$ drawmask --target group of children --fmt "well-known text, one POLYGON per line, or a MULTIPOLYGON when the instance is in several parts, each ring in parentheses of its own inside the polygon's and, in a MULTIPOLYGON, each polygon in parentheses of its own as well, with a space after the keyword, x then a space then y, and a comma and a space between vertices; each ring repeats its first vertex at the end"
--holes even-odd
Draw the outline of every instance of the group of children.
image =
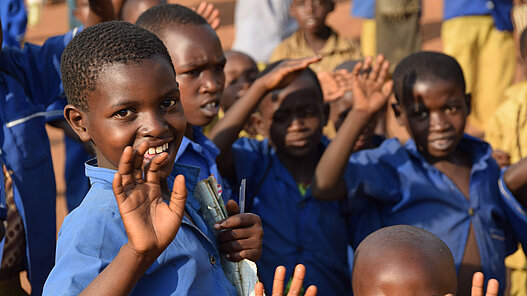
MULTIPOLYGON (((23 50, 3 49, 0 53, 2 131, 0 157, 13 186, 2 189, 2 197, 14 195, 11 209, 2 198, 0 219, 8 219, 3 248, 2 272, 14 229, 10 216, 23 219, 22 237, 26 249, 7 273, 0 273, 0 281, 14 278, 26 266, 34 294, 50 295, 236 295, 236 290, 222 271, 220 255, 234 262, 247 259, 257 262, 259 281, 255 294, 261 295, 263 287, 279 296, 286 285, 289 295, 380 295, 431 294, 484 295, 481 272, 500 282, 488 281, 488 295, 505 293, 505 257, 527 242, 527 159, 501 171, 488 144, 463 133, 472 98, 466 91, 464 75, 456 60, 442 53, 420 52, 401 60, 389 80, 390 63, 381 56, 339 66, 351 70, 346 82, 352 86, 328 106, 315 69, 340 54, 345 60, 361 58, 353 43, 346 48, 354 53, 344 54, 337 34, 324 21, 335 4, 330 0, 295 0, 291 6, 300 28, 294 37, 312 50, 311 56, 275 61, 259 73, 255 62, 242 52, 224 52, 214 28, 217 18, 210 7, 201 15, 186 6, 158 3, 138 14, 151 1, 127 0, 116 6, 109 0, 90 1, 86 18, 87 25, 103 22, 50 40, 41 47, 26 45, 23 50), (65 218, 55 246, 54 220, 55 188, 47 137, 43 125, 60 109, 78 140, 89 144, 97 156, 86 163, 85 172, 91 185, 81 204, 65 218), (200 214, 200 204, 192 197, 197 182, 212 175, 217 179, 230 216, 210 229, 200 214), (394 113, 412 137, 405 143, 374 135, 376 116, 384 107, 393 90, 395 96, 394 113), (323 133, 330 117, 337 131, 331 142, 323 133), (124 21, 104 21, 129 15, 139 15, 135 25, 124 21), (243 178, 247 181, 243 202, 236 191, 243 178), (59 104, 63 87, 68 105, 59 104), (124 13, 124 6, 133 4, 136 10, 124 13), (221 108, 224 117, 215 120, 221 108), (350 248, 357 251, 352 259, 350 248)), ((343 62, 337 57, 324 72, 343 62)))

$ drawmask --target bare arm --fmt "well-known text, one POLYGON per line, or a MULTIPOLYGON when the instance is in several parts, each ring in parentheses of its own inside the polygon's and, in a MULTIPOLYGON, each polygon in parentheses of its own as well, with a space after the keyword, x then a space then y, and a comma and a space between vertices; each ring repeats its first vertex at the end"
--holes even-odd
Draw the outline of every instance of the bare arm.
POLYGON ((252 113, 258 105, 261 100, 270 90, 282 88, 291 83, 298 74, 310 64, 320 60, 320 57, 311 57, 295 60, 284 61, 270 72, 256 80, 251 86, 245 95, 229 108, 225 115, 212 129, 209 136, 220 150, 220 154, 216 160, 221 174, 229 178, 233 178, 235 173, 233 161, 231 153, 231 147, 237 138, 239 133, 242 129, 252 113))
POLYGON ((508 189, 513 193, 519 203, 525 208, 527 208, 527 158, 523 158, 518 162, 508 168, 503 177, 508 189))
POLYGON ((362 63, 358 63, 352 72, 353 78, 354 108, 347 116, 339 130, 336 137, 328 146, 318 163, 312 183, 312 192, 315 198, 323 200, 333 200, 345 198, 347 191, 343 176, 355 143, 361 132, 371 119, 373 115, 383 107, 391 92, 391 81, 382 89, 388 73, 389 64, 380 54, 377 58, 370 73, 366 73, 360 74, 360 70, 368 70, 372 61, 369 57, 362 63))
POLYGON ((183 176, 178 176, 175 181, 169 204, 164 202, 161 193, 160 179, 158 174, 161 164, 168 156, 165 152, 153 158, 148 169, 144 169, 144 177, 142 166, 143 156, 148 147, 145 141, 135 152, 131 147, 127 147, 123 153, 112 185, 114 193, 128 238, 128 242, 122 246, 116 257, 112 261, 86 288, 80 295, 129 295, 143 274, 166 248, 175 237, 183 217, 187 193, 183 176))

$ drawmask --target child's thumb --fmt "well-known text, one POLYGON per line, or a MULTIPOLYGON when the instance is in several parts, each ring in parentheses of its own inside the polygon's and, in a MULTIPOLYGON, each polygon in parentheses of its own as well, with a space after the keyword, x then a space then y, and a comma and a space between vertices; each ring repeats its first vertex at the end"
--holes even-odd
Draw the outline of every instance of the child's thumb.
POLYGON ((170 200, 169 206, 172 211, 177 214, 181 217, 183 217, 187 195, 187 192, 185 184, 185 178, 183 175, 179 175, 175 178, 170 200))

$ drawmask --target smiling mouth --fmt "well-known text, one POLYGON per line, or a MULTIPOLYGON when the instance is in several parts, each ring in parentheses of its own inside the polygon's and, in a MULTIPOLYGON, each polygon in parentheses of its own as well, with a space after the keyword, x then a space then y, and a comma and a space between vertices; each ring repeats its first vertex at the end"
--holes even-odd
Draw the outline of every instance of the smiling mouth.
POLYGON ((452 147, 452 146, 454 142, 454 138, 452 137, 447 137, 443 138, 440 138, 432 140, 429 141, 429 145, 433 147, 434 149, 439 150, 447 150, 452 147))
POLYGON ((166 143, 156 147, 152 147, 147 150, 145 154, 144 153, 145 158, 153 158, 154 156, 159 154, 168 150, 170 144, 166 143))

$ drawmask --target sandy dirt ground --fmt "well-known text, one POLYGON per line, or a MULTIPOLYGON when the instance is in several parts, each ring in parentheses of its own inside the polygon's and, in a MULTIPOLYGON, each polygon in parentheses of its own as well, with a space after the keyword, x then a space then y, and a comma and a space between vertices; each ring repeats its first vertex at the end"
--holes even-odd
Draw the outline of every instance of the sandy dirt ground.
MULTIPOLYGON (((39 24, 34 27, 28 28, 26 37, 29 42, 40 44, 49 37, 64 33, 68 30, 68 26, 67 7, 65 3, 58 3, 56 4, 48 4, 44 6, 39 24)), ((57 181, 57 230, 58 230, 67 212, 64 194, 64 154, 63 135, 61 131, 52 127, 48 127, 49 134, 54 163, 55 172, 57 181)), ((435 0, 423 0, 422 26, 423 30, 423 49, 430 50, 441 50, 440 31, 441 20, 442 16, 443 2, 435 0)), ((359 39, 361 28, 361 20, 351 18, 349 14, 350 8, 350 1, 346 0, 341 0, 336 2, 336 8, 329 18, 329 22, 335 29, 348 38, 359 39)), ((222 24, 218 31, 220 38, 225 49, 229 49, 232 44, 234 37, 234 11, 236 0, 209 0, 209 2, 213 2, 220 11, 222 19, 222 24)), ((176 1, 170 0, 170 2, 178 3, 190 6, 196 5, 201 1, 197 0, 176 1)), ((23 275, 24 281, 24 287, 29 290, 29 286, 23 275)))

